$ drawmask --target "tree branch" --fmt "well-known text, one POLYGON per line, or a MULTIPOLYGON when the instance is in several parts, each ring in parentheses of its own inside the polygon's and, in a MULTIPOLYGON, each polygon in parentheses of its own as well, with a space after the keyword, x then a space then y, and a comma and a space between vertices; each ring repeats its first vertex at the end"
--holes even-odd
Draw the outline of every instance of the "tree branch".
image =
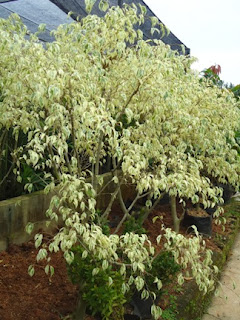
MULTIPOLYGON (((118 197, 121 208, 124 214, 124 215, 114 232, 115 235, 117 233, 124 222, 129 215, 129 213, 127 209, 123 200, 122 194, 121 192, 121 188, 119 188, 118 193, 118 197)), ((114 158, 112 160, 113 164, 113 168, 115 171, 117 166, 116 162, 116 159, 114 158)), ((116 170, 114 173, 115 177, 116 175, 116 170)))
POLYGON ((178 233, 180 228, 181 217, 180 220, 177 215, 176 202, 176 196, 170 196, 171 211, 173 222, 174 227, 174 231, 178 233))
POLYGON ((8 171, 5 176, 4 176, 0 182, 0 187, 2 185, 9 175, 13 168, 15 163, 13 161, 8 171))
POLYGON ((69 159, 67 150, 64 155, 65 155, 65 158, 69 172, 72 176, 72 170, 69 159))
POLYGON ((143 222, 147 219, 149 215, 156 207, 165 194, 165 192, 161 194, 159 198, 155 201, 152 207, 147 210, 143 216, 143 222))
POLYGON ((97 194, 97 176, 99 175, 99 171, 100 157, 102 145, 103 137, 103 131, 101 130, 99 135, 98 146, 96 160, 95 167, 93 171, 93 181, 92 179, 93 184, 93 188, 97 194))
POLYGON ((113 193, 112 192, 111 198, 107 207, 101 218, 103 219, 108 217, 108 216, 110 212, 114 201, 120 189, 120 182, 118 186, 119 187, 117 187, 113 193))
POLYGON ((52 149, 52 145, 50 143, 47 145, 48 149, 48 150, 52 159, 53 168, 53 172, 55 176, 57 179, 58 180, 60 181, 60 176, 58 171, 54 160, 53 161, 54 154, 52 149))
POLYGON ((122 115, 124 114, 125 110, 131 101, 132 99, 138 92, 141 84, 139 80, 138 83, 138 85, 137 86, 128 99, 126 103, 123 108, 123 109, 118 116, 118 118, 122 115))
POLYGON ((137 93, 139 90, 141 84, 139 80, 138 83, 138 84, 136 88, 132 93, 126 103, 124 107, 124 109, 128 106, 132 99, 137 93))
POLYGON ((137 194, 137 195, 131 204, 128 208, 129 209, 127 209, 129 213, 133 207, 140 197, 139 195, 139 191, 137 194))

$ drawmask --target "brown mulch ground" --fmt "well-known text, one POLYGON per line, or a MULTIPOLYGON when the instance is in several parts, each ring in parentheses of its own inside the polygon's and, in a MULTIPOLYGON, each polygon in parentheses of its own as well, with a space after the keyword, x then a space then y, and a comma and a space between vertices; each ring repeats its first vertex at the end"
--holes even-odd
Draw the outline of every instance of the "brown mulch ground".
MULTIPOLYGON (((32 241, 20 246, 13 245, 6 251, 0 253, 0 320, 50 320, 71 319, 70 315, 73 311, 76 304, 77 296, 77 288, 69 282, 67 275, 66 266, 62 257, 61 253, 53 254, 51 263, 55 268, 55 274, 51 279, 45 274, 44 270, 45 262, 37 263, 35 274, 32 278, 28 275, 28 266, 36 262, 36 256, 37 252, 32 241)), ((160 231, 163 223, 165 227, 170 227, 172 223, 168 205, 162 205, 150 215, 144 226, 148 230, 148 234, 153 242, 160 231), (153 225, 152 218, 157 215, 160 217, 153 225)), ((223 236, 228 234, 231 230, 234 220, 229 220, 225 227, 226 231, 222 231, 222 227, 213 224, 213 232, 221 234, 223 236)), ((208 247, 214 250, 220 250, 212 239, 206 239, 208 247)), ((181 228, 181 233, 186 234, 186 230, 181 228)), ((88 320, 95 318, 88 316, 88 320)))
POLYGON ((33 243, 30 242, 21 246, 11 246, 7 252, 5 251, 0 253, 0 320, 7 320, 56 320, 63 319, 63 317, 73 311, 76 301, 76 287, 71 284, 67 277, 66 267, 64 262, 60 253, 52 255, 52 264, 55 268, 55 275, 50 279, 46 276, 43 263, 36 264, 35 274, 32 278, 28 274, 28 265, 35 263, 36 255, 37 251, 34 247, 33 243))

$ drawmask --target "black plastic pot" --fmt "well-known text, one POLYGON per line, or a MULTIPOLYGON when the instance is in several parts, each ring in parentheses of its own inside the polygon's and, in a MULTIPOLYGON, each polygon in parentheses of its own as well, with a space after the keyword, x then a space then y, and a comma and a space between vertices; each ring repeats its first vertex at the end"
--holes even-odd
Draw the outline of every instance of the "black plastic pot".
POLYGON ((212 216, 214 214, 218 207, 218 205, 217 205, 212 208, 206 208, 205 210, 208 214, 212 216))
POLYGON ((227 185, 222 184, 218 185, 223 188, 223 198, 225 203, 230 200, 233 195, 234 195, 235 191, 233 187, 232 186, 227 184, 227 185))
POLYGON ((199 233, 203 235, 210 236, 212 235, 212 215, 208 214, 210 215, 206 217, 188 215, 188 213, 186 212, 182 223, 183 223, 184 226, 188 228, 188 232, 190 233, 194 231, 193 230, 190 226, 194 225, 196 226, 199 233))
POLYGON ((170 198, 168 194, 165 194, 161 200, 160 200, 159 204, 161 205, 165 205, 170 203, 170 198))
POLYGON ((140 293, 136 291, 133 295, 130 303, 134 309, 133 311, 133 315, 139 317, 134 319, 146 320, 151 319, 152 319, 151 311, 151 307, 153 303, 153 302, 152 298, 149 297, 148 299, 144 300, 141 299, 141 295, 140 293))

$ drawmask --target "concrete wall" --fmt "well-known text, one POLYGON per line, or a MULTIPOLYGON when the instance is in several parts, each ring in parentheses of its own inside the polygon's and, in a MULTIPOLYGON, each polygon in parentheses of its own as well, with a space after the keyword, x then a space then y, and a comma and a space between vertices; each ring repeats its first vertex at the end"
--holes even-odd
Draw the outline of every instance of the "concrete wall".
POLYGON ((45 213, 48 208, 52 196, 51 194, 45 195, 43 191, 40 191, 35 193, 14 198, 6 200, 0 202, 0 250, 5 250, 10 244, 14 243, 19 244, 28 240, 33 237, 25 232, 25 227, 27 223, 31 221, 35 223, 35 230, 38 230, 40 228, 46 229, 44 220, 46 220, 45 213))

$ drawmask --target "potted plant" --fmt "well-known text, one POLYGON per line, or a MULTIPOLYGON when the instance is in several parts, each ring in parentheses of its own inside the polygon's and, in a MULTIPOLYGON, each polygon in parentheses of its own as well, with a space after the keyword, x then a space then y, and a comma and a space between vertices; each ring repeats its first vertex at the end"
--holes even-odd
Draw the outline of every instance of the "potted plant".
POLYGON ((196 226, 199 233, 203 235, 210 236, 211 236, 212 232, 212 214, 207 212, 208 211, 204 210, 199 204, 194 208, 195 207, 187 208, 186 210, 183 221, 183 225, 188 228, 189 233, 190 232, 192 231, 192 227, 190 226, 194 225, 196 226))

